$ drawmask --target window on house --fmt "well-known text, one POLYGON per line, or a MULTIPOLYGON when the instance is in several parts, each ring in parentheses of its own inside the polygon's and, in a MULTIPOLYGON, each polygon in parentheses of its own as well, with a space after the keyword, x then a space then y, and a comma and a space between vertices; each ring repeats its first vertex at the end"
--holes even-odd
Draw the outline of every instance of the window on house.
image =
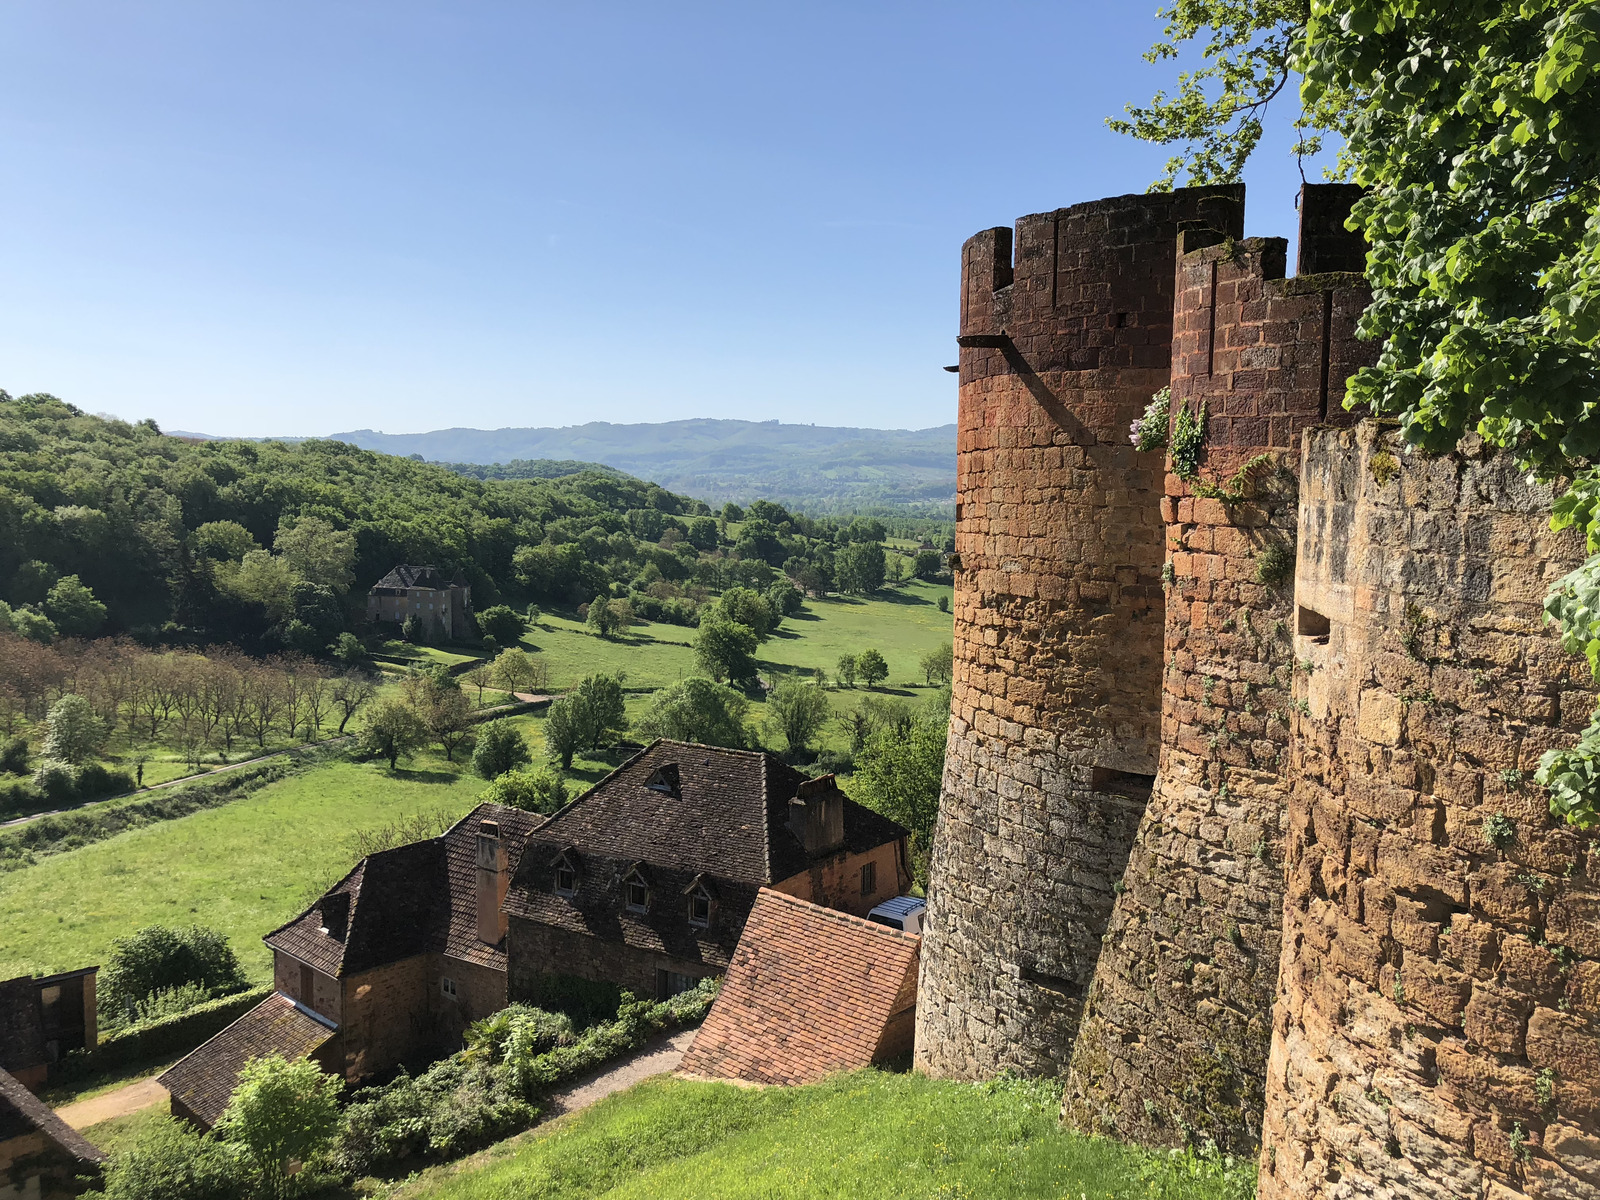
POLYGON ((869 896, 876 892, 876 862, 868 862, 861 867, 860 874, 860 895, 869 896))
POLYGON ((575 895, 577 888, 577 875, 570 863, 563 861, 555 868, 555 890, 557 894, 569 897, 575 895))
POLYGON ((456 981, 448 977, 441 977, 441 991, 443 995, 453 1000, 457 998, 457 986, 456 981))
POLYGON ((628 911, 635 913, 644 913, 648 911, 649 891, 645 878, 635 869, 624 879, 624 888, 625 904, 628 911))
POLYGON ((646 782, 646 787, 651 790, 681 799, 681 782, 679 768, 676 763, 668 763, 656 770, 646 782))
POLYGON ((692 989, 699 981, 693 976, 687 974, 661 969, 657 969, 657 993, 659 999, 667 999, 692 989))
POLYGON ((712 900, 708 892, 703 888, 696 888, 689 897, 689 922, 691 926, 702 928, 709 927, 711 922, 712 900))

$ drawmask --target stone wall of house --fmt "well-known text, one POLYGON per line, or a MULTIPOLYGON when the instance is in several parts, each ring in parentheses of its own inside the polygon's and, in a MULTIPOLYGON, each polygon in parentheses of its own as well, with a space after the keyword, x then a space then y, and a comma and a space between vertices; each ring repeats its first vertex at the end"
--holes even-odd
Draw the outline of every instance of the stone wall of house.
POLYGON ((1173 307, 1173 245, 1181 224, 1195 221, 1236 237, 1242 233, 1243 188, 1225 187, 1119 197, 1022 218, 1015 228, 981 232, 963 246, 953 702, 919 985, 916 1063, 933 1074, 974 1078, 1009 1068, 1052 1075, 1064 1070, 1113 899, 1156 768, 1159 740, 1163 601, 1160 455, 1131 448, 1128 426, 1169 378, 1173 307))
POLYGON ((435 955, 430 965, 429 999, 441 1051, 453 1051, 460 1048, 466 1027, 474 1022, 488 1017, 507 1005, 507 972, 443 955, 435 955), (442 978, 449 978, 455 985, 455 996, 447 995, 440 984, 442 978))
POLYGON ((274 950, 274 988, 337 1024, 342 1024, 344 985, 341 981, 312 968, 310 972, 312 987, 309 995, 305 994, 302 984, 305 977, 302 968, 305 964, 284 952, 274 950))
POLYGON ((413 1062, 432 1049, 434 1027, 429 1008, 427 987, 438 984, 433 968, 439 956, 423 954, 345 978, 338 1043, 344 1055, 343 1072, 350 1081, 385 1072, 401 1062, 413 1062))
POLYGON ((722 974, 722 970, 701 961, 686 960, 512 916, 508 928, 509 994, 511 1000, 538 1004, 544 975, 564 975, 616 984, 640 997, 657 997, 658 969, 696 978, 722 974))
POLYGON ((875 906, 902 893, 913 882, 901 841, 887 843, 860 854, 844 852, 813 860, 806 871, 771 885, 773 890, 801 898, 820 905, 864 917, 875 906), (873 888, 864 892, 862 871, 869 863, 872 867, 873 888))
POLYGON ((1287 887, 1280 975, 1268 1074, 1260 1191, 1263 1199, 1365 1195, 1426 1198, 1595 1197, 1600 1188, 1600 850, 1595 839, 1554 820, 1530 778, 1542 751, 1567 741, 1588 722, 1595 698, 1583 659, 1565 652, 1540 611, 1548 586, 1584 555, 1579 537, 1549 531, 1550 492, 1531 485, 1507 458, 1472 448, 1439 458, 1405 453, 1394 431, 1366 422, 1356 430, 1316 430, 1304 443, 1297 591, 1295 705, 1285 866, 1287 887))
MULTIPOLYGON (((1352 420, 1342 409, 1344 379, 1372 356, 1372 345, 1354 341, 1355 321, 1371 297, 1359 272, 1285 275, 1287 242, 1278 238, 1226 239, 1215 230, 1189 229, 1178 235, 1171 402, 1174 426, 1181 409, 1208 416, 1197 478, 1169 472, 1160 505, 1168 536, 1160 768, 1118 891, 1069 1070, 1063 1116, 1077 1127, 1164 1145, 1207 1136, 1228 1149, 1251 1152, 1258 1146, 1281 928, 1283 823, 1287 805, 1293 651, 1291 625, 1301 434, 1318 422, 1352 420)), ((1360 246, 1342 262, 1320 240, 1349 241, 1340 228, 1352 189, 1308 186, 1302 195, 1301 262, 1360 268, 1360 246)))

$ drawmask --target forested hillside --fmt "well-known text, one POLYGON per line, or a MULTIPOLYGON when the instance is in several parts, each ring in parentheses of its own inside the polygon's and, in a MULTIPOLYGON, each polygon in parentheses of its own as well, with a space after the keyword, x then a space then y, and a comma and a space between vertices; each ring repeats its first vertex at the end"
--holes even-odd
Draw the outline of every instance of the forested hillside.
POLYGON ((877 521, 811 520, 767 503, 714 516, 705 504, 612 471, 587 470, 553 479, 479 480, 430 464, 333 442, 194 441, 164 436, 152 421, 132 423, 90 415, 48 395, 0 395, 0 623, 36 640, 126 632, 149 642, 238 645, 253 651, 293 648, 318 655, 344 631, 361 631, 367 588, 398 563, 430 564, 468 579, 478 611, 502 602, 576 605, 601 594, 626 601, 639 616, 691 625, 708 592, 737 584, 768 589, 783 571, 807 590, 871 591, 883 583, 885 527, 877 521))

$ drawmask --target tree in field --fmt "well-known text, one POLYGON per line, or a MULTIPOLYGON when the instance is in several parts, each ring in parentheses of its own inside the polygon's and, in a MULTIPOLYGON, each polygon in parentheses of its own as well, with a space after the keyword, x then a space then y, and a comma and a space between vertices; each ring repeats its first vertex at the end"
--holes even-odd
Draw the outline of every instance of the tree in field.
POLYGON ((492 665, 481 662, 462 674, 461 679, 467 684, 473 687, 476 692, 476 706, 480 709, 484 707, 483 696, 483 691, 493 683, 493 674, 492 665))
POLYGON ((949 683, 953 673, 953 645, 946 644, 922 657, 919 664, 925 675, 926 680, 930 685, 936 683, 949 683))
POLYGON ((292 573, 301 580, 327 587, 337 594, 346 592, 355 578, 351 570, 357 556, 354 533, 335 529, 329 522, 318 517, 306 516, 292 522, 287 520, 280 524, 274 542, 274 549, 292 573))
POLYGON ((856 656, 856 670, 863 682, 870 688, 883 681, 889 673, 887 664, 880 652, 875 649, 869 649, 856 656))
POLYGON ((94 636, 104 624, 107 616, 107 609, 81 581, 77 575, 67 575, 58 580, 50 589, 44 602, 44 612, 64 636, 85 638, 94 636))
POLYGON ((837 678, 842 685, 853 689, 858 675, 858 658, 854 655, 846 654, 840 656, 836 664, 837 678))
POLYGON ((491 780, 515 768, 532 762, 527 742, 523 735, 511 722, 501 719, 484 725, 473 752, 473 768, 481 777, 491 780))
POLYGON ((259 1172, 267 1195, 280 1200, 296 1193, 298 1164, 303 1164, 331 1141, 339 1124, 342 1080, 307 1058, 292 1062, 277 1054, 246 1060, 227 1108, 215 1131, 222 1139, 242 1146, 259 1172))
POLYGON ((608 639, 616 632, 620 624, 619 615, 612 600, 600 594, 589 605, 586 621, 588 629, 597 636, 608 639))
POLYGON ((331 656, 347 669, 366 666, 371 658, 362 640, 352 633, 342 631, 330 647, 331 656))
POLYGON ((556 772, 543 766, 512 769, 496 777, 479 796, 479 801, 500 804, 526 811, 549 815, 564 806, 568 798, 566 781, 556 772))
POLYGON ((913 573, 917 578, 927 581, 935 579, 941 572, 943 568, 942 557, 937 550, 926 550, 917 552, 913 565, 913 573))
POLYGON ((364 675, 356 671, 349 671, 331 682, 330 700, 340 715, 338 734, 343 735, 351 718, 372 699, 375 693, 375 685, 364 675))
POLYGON ((705 678, 691 677, 654 693, 647 709, 637 723, 637 734, 648 739, 658 738, 743 749, 749 741, 745 726, 750 702, 739 692, 705 678))
POLYGON ((523 617, 507 605, 496 605, 479 612, 477 619, 480 628, 485 635, 492 637, 498 646, 509 647, 516 645, 526 630, 526 623, 523 617))
POLYGON ((717 602, 714 611, 725 621, 745 626, 753 632, 758 643, 765 641, 781 622, 782 613, 771 605, 766 597, 750 588, 733 587, 726 590, 717 602))
POLYGON ((574 702, 583 748, 596 749, 628 727, 621 678, 597 673, 585 677, 570 696, 574 702))
POLYGON ((944 595, 940 595, 937 602, 937 606, 940 612, 944 613, 948 613, 950 607, 949 598, 944 595))
POLYGON ((696 665, 719 683, 725 679, 736 684, 755 678, 757 671, 754 655, 757 644, 757 637, 748 627, 728 620, 713 612, 705 612, 702 616, 695 640, 696 665))
POLYGON ((765 598, 768 605, 779 618, 799 615, 804 605, 804 596, 787 578, 779 578, 768 588, 765 598))
POLYGON ((405 682, 406 697, 432 738, 438 740, 449 761, 453 761, 453 753, 471 740, 470 704, 457 681, 443 666, 413 673, 405 682))
POLYGON ((778 683, 769 694, 766 701, 768 726, 775 733, 783 737, 791 760, 804 754, 828 720, 829 707, 826 695, 815 683, 786 677, 778 683))
POLYGON ((45 734, 41 748, 41 757, 46 760, 78 766, 95 756, 105 744, 108 734, 104 721, 96 715, 90 702, 82 696, 68 693, 52 704, 45 720, 45 734))
POLYGON ((548 687, 548 669, 542 661, 531 656, 519 648, 514 647, 501 651, 492 663, 493 682, 500 687, 513 692, 536 690, 548 687))
POLYGON ((395 769, 399 758, 409 757, 429 741, 429 731, 413 706, 401 698, 392 697, 381 701, 370 710, 359 746, 364 753, 387 759, 391 771, 395 769))
POLYGON ((548 710, 544 724, 544 737, 547 756, 554 761, 559 762, 563 770, 570 770, 575 753, 582 748, 582 734, 580 723, 575 714, 576 701, 573 697, 565 696, 553 701, 548 710))
POLYGON ((850 595, 865 595, 881 590, 885 580, 886 564, 884 547, 876 542, 856 542, 842 547, 835 556, 834 575, 838 590, 850 595))

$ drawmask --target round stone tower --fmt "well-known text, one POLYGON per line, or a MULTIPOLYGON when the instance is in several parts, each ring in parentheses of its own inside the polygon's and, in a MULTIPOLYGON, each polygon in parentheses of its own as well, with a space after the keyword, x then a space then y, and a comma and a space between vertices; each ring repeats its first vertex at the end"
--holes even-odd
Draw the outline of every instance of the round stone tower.
POLYGON ((1211 228, 1226 238, 1242 235, 1243 187, 1233 186, 1118 197, 1033 216, 974 236, 963 247, 955 623, 955 670, 950 733, 924 935, 917 1021, 916 1065, 939 1076, 982 1077, 1007 1069, 1056 1075, 1065 1069, 1113 900, 1156 770, 1160 740, 1163 626, 1163 465, 1159 454, 1134 451, 1128 429, 1170 374, 1176 236, 1184 226, 1211 228))

